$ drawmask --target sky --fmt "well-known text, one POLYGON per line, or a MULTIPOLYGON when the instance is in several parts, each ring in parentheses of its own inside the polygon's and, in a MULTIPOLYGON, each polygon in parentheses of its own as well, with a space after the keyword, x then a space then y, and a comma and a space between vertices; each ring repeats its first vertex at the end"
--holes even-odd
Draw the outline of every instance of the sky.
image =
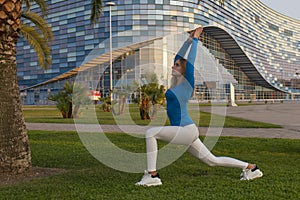
POLYGON ((275 10, 283 14, 296 19, 300 20, 300 11, 299 13, 300 5, 300 1, 298 0, 259 0, 263 3, 274 10, 275 10))

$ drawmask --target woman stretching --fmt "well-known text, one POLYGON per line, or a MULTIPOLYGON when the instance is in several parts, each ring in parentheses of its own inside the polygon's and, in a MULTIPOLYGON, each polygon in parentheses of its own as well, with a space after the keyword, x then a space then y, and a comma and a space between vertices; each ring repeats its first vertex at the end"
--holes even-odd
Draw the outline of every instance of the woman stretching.
POLYGON ((162 184, 160 177, 156 170, 157 152, 158 154, 157 139, 158 139, 176 144, 179 144, 188 146, 188 151, 197 158, 210 166, 220 166, 241 168, 243 171, 241 175, 241 180, 250 180, 256 178, 262 177, 263 173, 258 168, 255 164, 248 163, 229 157, 217 157, 213 155, 201 141, 199 138, 199 132, 198 128, 194 123, 188 114, 188 102, 194 90, 194 65, 197 49, 198 40, 204 28, 200 27, 191 33, 189 38, 184 43, 175 57, 174 61, 174 65, 172 68, 172 79, 171 88, 166 91, 167 109, 167 114, 169 118, 171 126, 157 127, 147 130, 146 135, 147 165, 147 170, 141 180, 135 184, 137 185, 148 186, 154 186, 162 184), (183 58, 185 54, 190 45, 191 45, 187 60, 183 58))

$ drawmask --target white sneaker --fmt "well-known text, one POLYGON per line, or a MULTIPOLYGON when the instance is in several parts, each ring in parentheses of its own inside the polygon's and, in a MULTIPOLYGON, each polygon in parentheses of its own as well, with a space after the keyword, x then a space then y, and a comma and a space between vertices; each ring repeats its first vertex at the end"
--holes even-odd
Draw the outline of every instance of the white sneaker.
POLYGON ((158 175, 153 176, 146 171, 145 172, 141 180, 141 181, 138 182, 134 185, 141 186, 155 186, 162 185, 162 183, 158 173, 156 174, 158 175))
POLYGON ((257 178, 259 178, 263 176, 263 174, 257 166, 253 169, 247 169, 243 170, 243 172, 241 174, 241 179, 239 180, 251 180, 257 178))

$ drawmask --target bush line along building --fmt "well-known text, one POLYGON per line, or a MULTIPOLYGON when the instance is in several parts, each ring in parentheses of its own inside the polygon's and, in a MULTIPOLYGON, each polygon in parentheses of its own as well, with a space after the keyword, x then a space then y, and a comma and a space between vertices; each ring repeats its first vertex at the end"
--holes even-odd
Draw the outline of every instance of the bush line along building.
MULTIPOLYGON (((112 48, 113 65, 112 69, 113 87, 121 89, 125 85, 130 85, 135 81, 141 84, 148 73, 155 73, 161 83, 168 87, 173 57, 183 41, 182 33, 189 31, 200 25, 205 26, 201 42, 199 66, 196 70, 199 75, 196 81, 196 93, 193 97, 202 100, 227 100, 230 92, 229 85, 233 86, 235 100, 285 99, 298 99, 300 95, 300 21, 281 14, 269 8, 258 0, 228 0, 224 2, 211 0, 192 1, 188 0, 118 0, 111 8, 112 48)), ((94 26, 90 25, 90 1, 72 0, 48 0, 49 9, 47 21, 51 26, 55 37, 51 44, 53 64, 48 70, 41 70, 33 51, 28 44, 21 40, 17 43, 18 79, 24 104, 48 104, 48 95, 61 89, 65 81, 75 81, 78 73, 84 71, 85 75, 80 77, 81 81, 92 90, 99 90, 103 96, 107 95, 110 87, 110 50, 109 46, 110 26, 110 6, 104 6, 103 13, 98 23, 94 26)), ((103 1, 104 5, 109 1, 103 1)))

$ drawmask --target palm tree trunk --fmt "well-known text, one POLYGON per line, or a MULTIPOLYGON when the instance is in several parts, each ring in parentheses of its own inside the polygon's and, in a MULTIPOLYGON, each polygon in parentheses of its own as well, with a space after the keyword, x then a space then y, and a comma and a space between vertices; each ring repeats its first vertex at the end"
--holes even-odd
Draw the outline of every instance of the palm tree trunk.
POLYGON ((19 0, 13 1, 9 1, 0 2, 1 11, 0 12, 0 92, 0 167, 0 172, 22 173, 31 167, 31 157, 27 133, 22 111, 19 89, 17 79, 16 48, 16 44, 19 34, 20 23, 21 1, 19 0))
POLYGON ((67 116, 67 118, 73 118, 73 103, 71 102, 69 102, 69 110, 67 116))

